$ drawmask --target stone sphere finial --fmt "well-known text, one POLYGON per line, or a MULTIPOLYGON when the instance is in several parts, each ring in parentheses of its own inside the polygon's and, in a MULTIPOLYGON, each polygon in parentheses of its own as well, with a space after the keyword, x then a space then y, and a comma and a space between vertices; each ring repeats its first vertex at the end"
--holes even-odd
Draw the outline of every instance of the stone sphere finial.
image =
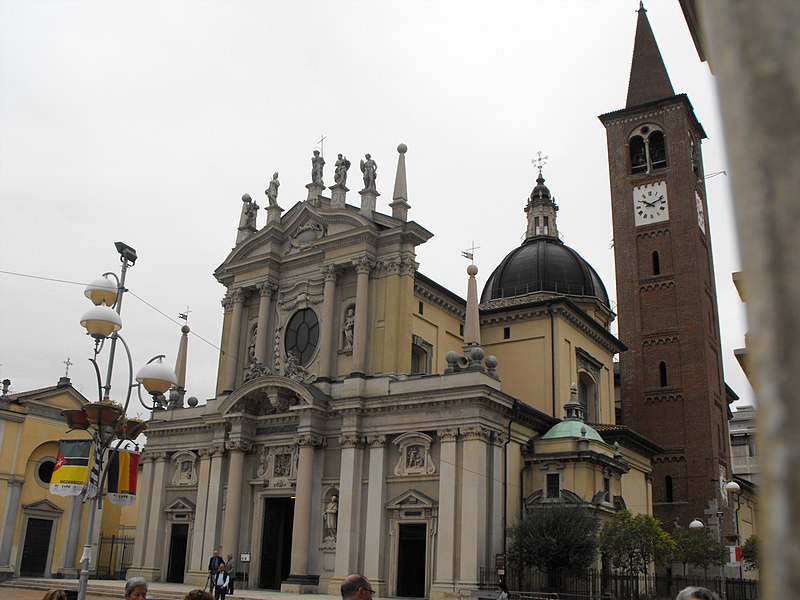
POLYGON ((470 354, 470 359, 477 361, 483 360, 485 354, 482 348, 478 346, 471 349, 470 354))
POLYGON ((445 356, 447 364, 450 365, 455 365, 458 359, 458 354, 454 351, 448 351, 445 356))
POLYGON ((199 401, 197 397, 193 396, 189 398, 187 402, 190 407, 195 407, 197 406, 199 401))
POLYGON ((407 151, 407 145, 404 143, 400 143, 397 148, 397 151, 401 154, 405 154, 407 151))
POLYGON ((181 328, 181 332, 184 334, 188 334, 190 331, 190 329, 188 325, 183 325, 181 328))
POLYGON ((251 196, 247 193, 246 193, 242 195, 242 200, 245 204, 246 203, 251 201, 251 196))
POLYGON ((498 359, 493 355, 488 355, 485 360, 486 366, 490 369, 495 369, 498 365, 498 359))
POLYGON ((478 272, 478 268, 475 264, 470 264, 467 268, 467 273, 470 277, 474 277, 478 272))

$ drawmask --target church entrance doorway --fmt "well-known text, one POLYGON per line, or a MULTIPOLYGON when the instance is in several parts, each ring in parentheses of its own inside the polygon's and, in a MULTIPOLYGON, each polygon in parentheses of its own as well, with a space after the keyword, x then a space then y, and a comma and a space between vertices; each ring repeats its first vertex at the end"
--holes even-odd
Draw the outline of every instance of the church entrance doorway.
POLYGON ((186 556, 188 537, 188 524, 173 524, 171 528, 171 536, 168 566, 167 581, 175 583, 183 583, 186 563, 186 556))
POLYGON ((44 577, 48 560, 53 523, 51 519, 28 518, 20 566, 20 577, 44 577))
POLYGON ((281 582, 288 578, 290 573, 293 519, 294 511, 294 498, 264 498, 264 507, 259 584, 259 588, 280 590, 281 582))
POLYGON ((423 523, 400 523, 399 530, 397 561, 397 596, 404 597, 422 598, 426 596, 425 592, 426 574, 426 553, 427 525, 423 523))

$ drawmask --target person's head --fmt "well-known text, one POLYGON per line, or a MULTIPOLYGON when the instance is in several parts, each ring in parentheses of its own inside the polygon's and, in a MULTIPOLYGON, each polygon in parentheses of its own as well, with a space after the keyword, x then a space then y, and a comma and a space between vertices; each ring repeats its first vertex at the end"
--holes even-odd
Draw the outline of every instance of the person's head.
POLYGON ((680 591, 675 600, 718 600, 716 594, 705 588, 699 587, 689 586, 680 591))
POLYGON ((222 573, 223 572, 225 571, 225 567, 224 563, 221 563, 218 568, 218 572, 222 573))
POLYGON ((231 553, 228 553, 227 556, 227 561, 231 561, 233 557, 231 553))
POLYGON ((125 587, 125 600, 146 600, 148 586, 146 580, 142 577, 134 577, 127 581, 125 587))
POLYGON ((218 557, 219 554, 217 550, 214 550, 213 552, 213 556, 216 557, 218 557))
POLYGON ((208 591, 201 589, 194 589, 189 592, 185 595, 183 600, 213 600, 213 596, 208 591))
POLYGON ((62 590, 49 590, 44 596, 42 600, 67 600, 66 592, 62 590))
POLYGON ((501 581, 501 582, 498 583, 498 588, 503 592, 508 593, 508 589, 505 583, 501 581))
POLYGON ((345 578, 341 586, 341 595, 343 600, 370 600, 374 596, 374 592, 368 579, 362 575, 358 574, 352 574, 345 578))

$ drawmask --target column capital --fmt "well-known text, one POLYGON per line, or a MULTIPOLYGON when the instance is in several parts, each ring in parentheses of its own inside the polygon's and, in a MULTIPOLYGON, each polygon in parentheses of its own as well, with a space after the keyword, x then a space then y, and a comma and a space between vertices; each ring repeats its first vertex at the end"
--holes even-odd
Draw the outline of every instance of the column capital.
POLYGON ((265 297, 272 298, 278 290, 278 286, 274 281, 267 280, 256 285, 256 289, 261 297, 265 297))
POLYGON ((250 290, 246 288, 242 287, 238 287, 233 290, 231 294, 232 295, 232 299, 234 303, 240 303, 244 302, 249 295, 250 294, 250 290))
POLYGON ((364 437, 359 435, 350 434, 339 435, 338 440, 342 448, 358 448, 363 447, 364 441, 364 437))
POLYGON ((380 448, 384 447, 387 441, 387 437, 382 434, 375 434, 371 435, 366 435, 366 443, 372 448, 380 448))
POLYGON ((197 452, 201 459, 207 459, 211 457, 213 453, 213 449, 209 447, 202 447, 197 450, 197 452))
POLYGON ((336 281, 342 270, 340 266, 332 264, 329 264, 321 266, 320 270, 324 277, 324 281, 336 281))
POLYGON ((231 441, 227 441, 225 444, 225 448, 230 452, 241 452, 246 454, 251 452, 253 448, 253 444, 251 441, 241 440, 235 440, 231 441))
POLYGON ((376 267, 377 263, 374 259, 372 259, 367 256, 363 256, 358 258, 357 258, 352 261, 356 271, 359 274, 368 274, 376 267))
POLYGON ((503 446, 509 439, 508 435, 506 433, 498 431, 493 431, 493 441, 495 445, 499 446, 503 446))
POLYGON ((400 275, 414 275, 420 265, 414 259, 409 257, 406 257, 401 260, 400 267, 400 275))
POLYGON ((455 442, 458 437, 459 431, 457 427, 451 427, 447 428, 444 428, 437 430, 437 435, 441 443, 442 442, 455 442))
POLYGON ((389 275, 396 275, 400 274, 401 270, 402 259, 398 257, 394 257, 384 261, 384 267, 389 275))
POLYGON ((467 440, 481 440, 485 442, 489 441, 491 437, 491 430, 480 425, 465 427, 459 429, 460 434, 467 440))
POLYGON ((301 447, 311 446, 309 447, 318 447, 323 445, 323 440, 322 436, 315 434, 308 433, 304 434, 295 435, 293 439, 294 443, 301 447))
POLYGON ((160 461, 162 462, 167 460, 167 452, 163 450, 152 450, 154 451, 147 452, 146 456, 152 461, 160 461))

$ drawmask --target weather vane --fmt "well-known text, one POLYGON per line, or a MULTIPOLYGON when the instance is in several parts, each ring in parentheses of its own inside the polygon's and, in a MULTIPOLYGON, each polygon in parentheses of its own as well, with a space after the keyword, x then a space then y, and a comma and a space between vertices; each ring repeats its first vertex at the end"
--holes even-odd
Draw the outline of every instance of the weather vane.
POLYGON ((69 357, 62 363, 66 365, 65 377, 68 378, 69 376, 69 367, 75 364, 71 362, 70 357, 69 357))
POLYGON ((188 319, 190 312, 189 305, 187 305, 187 309, 185 311, 178 314, 178 318, 185 321, 185 325, 188 325, 188 319))
POLYGON ((481 248, 476 246, 475 245, 473 240, 471 247, 461 252, 462 257, 466 258, 474 264, 474 250, 481 248))
POLYGON ((542 156, 542 151, 538 151, 538 155, 537 158, 531 160, 531 162, 538 170, 540 175, 541 175, 543 167, 547 165, 548 155, 542 156))

